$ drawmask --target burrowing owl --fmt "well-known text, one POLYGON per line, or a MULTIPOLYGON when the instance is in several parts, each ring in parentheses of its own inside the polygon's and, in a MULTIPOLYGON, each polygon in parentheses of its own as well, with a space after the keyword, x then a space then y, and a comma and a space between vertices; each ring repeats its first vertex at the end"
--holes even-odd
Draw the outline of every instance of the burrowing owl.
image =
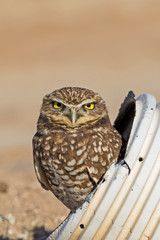
POLYGON ((37 132, 33 139, 33 149, 35 170, 38 179, 44 188, 53 192, 57 198, 63 202, 69 209, 74 209, 81 205, 85 201, 86 197, 93 189, 97 184, 112 162, 117 160, 121 146, 121 137, 111 124, 108 115, 104 100, 96 93, 87 89, 75 87, 66 87, 52 92, 52 93, 44 97, 37 125, 37 132))

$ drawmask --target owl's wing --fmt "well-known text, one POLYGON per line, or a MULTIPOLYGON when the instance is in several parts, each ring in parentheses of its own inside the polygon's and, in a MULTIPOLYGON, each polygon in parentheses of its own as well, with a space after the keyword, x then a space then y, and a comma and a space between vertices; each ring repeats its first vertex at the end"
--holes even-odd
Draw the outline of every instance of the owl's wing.
POLYGON ((36 161, 38 160, 34 161, 34 164, 36 175, 42 187, 47 190, 50 190, 50 187, 44 171, 40 162, 41 161, 36 161))
POLYGON ((85 162, 90 178, 97 184, 112 163, 117 161, 121 147, 121 137, 119 133, 111 126, 111 129, 106 133, 101 132, 102 135, 99 139, 98 135, 96 139, 92 138, 89 142, 89 144, 93 147, 89 148, 88 154, 88 158, 85 161, 85 162))
POLYGON ((38 153, 37 144, 38 146, 37 142, 38 144, 38 137, 35 135, 33 138, 33 148, 34 164, 35 172, 38 180, 43 188, 46 190, 51 190, 51 188, 48 181, 43 168, 41 163, 40 158, 36 153, 38 153))

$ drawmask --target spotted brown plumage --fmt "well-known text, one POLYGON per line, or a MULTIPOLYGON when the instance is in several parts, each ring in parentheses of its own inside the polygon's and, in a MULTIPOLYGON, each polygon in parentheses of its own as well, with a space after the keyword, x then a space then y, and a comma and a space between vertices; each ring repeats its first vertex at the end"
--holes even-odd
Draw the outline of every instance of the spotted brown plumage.
POLYGON ((70 87, 57 90, 44 97, 37 125, 37 132, 33 138, 33 146, 34 164, 37 177, 41 184, 44 188, 53 192, 57 198, 63 202, 69 209, 74 209, 80 206, 85 200, 87 195, 92 191, 108 168, 113 162, 117 160, 121 146, 121 139, 120 135, 111 124, 108 115, 104 100, 96 93, 90 90, 82 88, 73 88, 70 87))

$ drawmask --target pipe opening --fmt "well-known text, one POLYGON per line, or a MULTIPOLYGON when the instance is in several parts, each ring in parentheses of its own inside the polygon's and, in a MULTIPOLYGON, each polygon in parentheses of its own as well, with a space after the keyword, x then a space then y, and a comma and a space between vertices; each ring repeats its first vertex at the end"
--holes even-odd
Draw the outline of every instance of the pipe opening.
POLYGON ((119 157, 117 162, 119 163, 120 161, 124 159, 127 147, 128 142, 130 135, 134 119, 136 110, 136 105, 135 94, 131 91, 130 91, 127 96, 122 103, 117 117, 114 123, 114 126, 119 133, 121 134, 122 138, 122 146, 120 152, 119 157))

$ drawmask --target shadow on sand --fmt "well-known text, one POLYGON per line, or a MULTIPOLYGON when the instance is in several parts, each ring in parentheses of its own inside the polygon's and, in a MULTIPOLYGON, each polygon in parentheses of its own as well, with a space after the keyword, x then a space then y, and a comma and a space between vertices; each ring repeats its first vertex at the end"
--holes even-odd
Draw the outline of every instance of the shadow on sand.
MULTIPOLYGON (((38 240, 46 240, 48 236, 53 232, 51 231, 44 230, 46 229, 42 226, 42 227, 35 228, 30 232, 29 233, 29 239, 38 240)), ((13 240, 13 238, 9 238, 2 235, 0 235, 0 240, 13 240)), ((18 239, 14 239, 17 240, 24 240, 24 238, 16 238, 18 239)))

